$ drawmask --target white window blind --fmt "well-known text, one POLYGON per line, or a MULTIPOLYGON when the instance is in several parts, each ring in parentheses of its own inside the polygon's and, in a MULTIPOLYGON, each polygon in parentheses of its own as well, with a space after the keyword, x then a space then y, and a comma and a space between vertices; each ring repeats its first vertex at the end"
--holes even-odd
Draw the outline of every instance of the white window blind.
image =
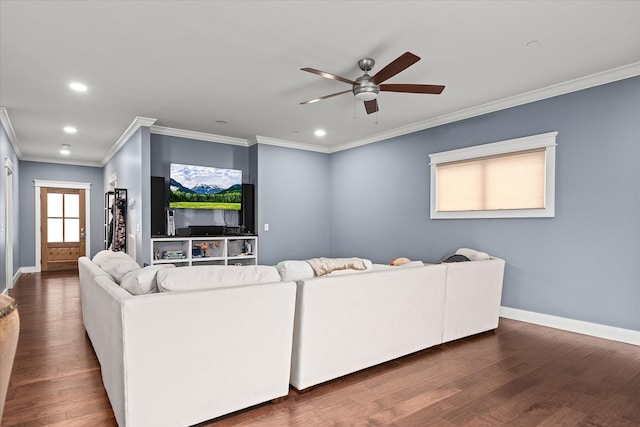
POLYGON ((437 165, 437 192, 438 196, 437 203, 438 211, 467 211, 513 209, 537 209, 544 208, 545 183, 545 149, 537 149, 529 151, 512 153, 437 165))
POLYGON ((554 215, 555 140, 556 132, 477 146, 429 155, 431 159, 431 218, 486 218, 509 217, 549 217, 554 215))

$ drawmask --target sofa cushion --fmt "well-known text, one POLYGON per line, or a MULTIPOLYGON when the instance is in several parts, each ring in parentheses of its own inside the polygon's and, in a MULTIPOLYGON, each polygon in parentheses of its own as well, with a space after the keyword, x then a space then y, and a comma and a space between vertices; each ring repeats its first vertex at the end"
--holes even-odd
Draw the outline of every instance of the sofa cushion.
POLYGON ((158 291, 156 279, 156 274, 158 270, 170 268, 175 268, 175 265, 171 264, 162 264, 158 265, 151 265, 138 270, 133 270, 127 273, 122 279, 120 286, 129 292, 134 295, 140 295, 159 292, 158 291))
POLYGON ((298 281, 313 278, 315 274, 311 266, 308 262, 300 260, 287 260, 279 262, 276 267, 282 281, 298 281))
POLYGON ((209 266, 193 266, 159 270, 156 275, 156 280, 159 292, 191 290, 224 287, 239 285, 278 282, 282 281, 276 267, 262 265, 240 266, 207 265, 209 266))
POLYGON ((101 267, 103 271, 109 274, 116 283, 120 284, 125 275, 131 271, 140 270, 140 267, 134 260, 127 256, 130 259, 114 259, 104 262, 101 267))
POLYGON ((92 261, 101 268, 104 263, 113 260, 117 259, 124 260, 128 260, 130 261, 134 259, 124 252, 107 250, 101 250, 93 257, 92 261))

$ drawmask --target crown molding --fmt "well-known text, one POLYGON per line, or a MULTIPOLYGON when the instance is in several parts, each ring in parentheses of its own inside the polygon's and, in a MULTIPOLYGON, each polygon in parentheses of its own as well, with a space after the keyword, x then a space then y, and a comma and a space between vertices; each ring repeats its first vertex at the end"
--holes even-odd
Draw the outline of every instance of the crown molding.
POLYGON ((151 126, 151 133, 161 135, 177 137, 219 143, 242 146, 246 147, 249 146, 247 140, 243 139, 194 131, 158 126, 151 126))
POLYGON ((142 127, 150 127, 158 120, 154 118, 149 118, 137 116, 129 126, 108 152, 104 159, 100 164, 101 167, 107 164, 111 159, 122 147, 136 131, 142 127))
POLYGON ((10 143, 12 147, 18 158, 18 159, 22 160, 22 156, 17 143, 17 138, 9 117, 7 109, 4 107, 0 107, 0 122, 4 129, 7 134, 10 143))
MULTIPOLYGON (((327 146, 303 143, 261 136, 256 136, 246 139, 153 125, 158 119, 137 117, 118 140, 101 163, 97 164, 78 164, 89 166, 104 166, 137 130, 143 126, 150 127, 150 132, 155 134, 248 147, 259 144, 324 153, 329 154, 397 137, 435 127, 533 102, 633 77, 640 75, 640 62, 635 62, 627 65, 532 91, 518 95, 487 103, 393 129, 364 138, 346 143, 327 146)), ((6 114, 6 109, 0 106, 0 120, 9 134, 10 123, 6 114), (8 127, 5 122, 9 123, 8 127)), ((20 159, 12 128, 9 138, 20 159)), ((37 160, 32 161, 41 161, 52 162, 49 160, 37 160)))
POLYGON ((298 149, 302 150, 318 152, 326 154, 330 154, 329 147, 318 145, 295 142, 291 141, 283 140, 260 136, 256 136, 250 139, 250 145, 261 144, 281 147, 285 148, 298 149))
POLYGON ((366 138, 343 144, 338 144, 330 147, 328 152, 333 153, 404 135, 411 133, 462 120, 553 97, 633 77, 640 75, 640 62, 635 62, 627 65, 543 88, 462 110, 380 133, 366 138))
POLYGON ((20 159, 22 161, 36 162, 53 164, 68 165, 78 166, 95 167, 103 167, 104 165, 100 162, 77 161, 70 159, 60 159, 44 158, 31 156, 27 156, 20 159))

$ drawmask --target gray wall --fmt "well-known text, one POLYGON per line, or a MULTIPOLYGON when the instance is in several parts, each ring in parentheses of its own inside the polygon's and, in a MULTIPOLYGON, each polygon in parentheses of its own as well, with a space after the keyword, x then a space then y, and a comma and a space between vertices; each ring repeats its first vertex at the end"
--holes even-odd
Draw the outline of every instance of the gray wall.
MULTIPOLYGON (((136 259, 140 265, 150 262, 150 149, 150 131, 148 127, 140 127, 123 146, 107 163, 103 169, 103 193, 108 190, 108 180, 113 174, 117 175, 117 187, 127 189, 127 195, 129 206, 127 213, 127 235, 136 235, 136 259)), ((131 252, 131 248, 127 247, 128 252, 131 252)))
MULTIPOLYGON (((155 134, 151 134, 151 176, 162 176, 168 181, 170 173, 170 163, 177 163, 242 170, 242 177, 243 183, 254 183, 255 177, 249 167, 248 148, 240 146, 155 134)), ((176 227, 187 227, 191 225, 239 225, 239 216, 238 211, 175 209, 175 216, 176 227)))
POLYGON ((330 199, 328 189, 329 175, 329 156, 325 154, 258 144, 257 165, 258 175, 257 226, 259 237, 259 258, 261 264, 274 264, 285 259, 303 259, 330 255, 329 238, 330 223, 329 218, 330 199), (264 223, 270 224, 270 231, 264 231, 264 223))
POLYGON ((7 209, 6 202, 7 180, 7 173, 5 167, 5 158, 10 159, 13 165, 12 188, 12 209, 13 228, 12 232, 13 240, 13 245, 12 249, 13 257, 13 276, 15 276, 21 266, 19 249, 20 245, 20 236, 19 231, 21 220, 19 214, 19 204, 21 199, 19 189, 20 165, 16 154, 11 144, 3 126, 0 125, 0 215, 0 223, 2 226, 0 229, 0 293, 4 293, 8 286, 6 279, 6 260, 7 250, 6 245, 7 229, 5 229, 7 209))
POLYGON ((402 256, 433 262, 461 247, 477 248, 507 260, 502 302, 503 306, 640 331, 640 192, 640 76, 446 125, 381 142, 332 154, 330 183, 331 253, 335 256, 364 256, 379 262, 389 262, 392 257, 402 256), (542 133, 558 130, 556 176, 556 217, 548 219, 429 220, 429 177, 428 154, 436 152, 542 133))
MULTIPOLYGON (((104 194, 102 190, 102 169, 97 167, 78 166, 26 161, 20 161, 20 177, 19 181, 20 205, 20 229, 19 236, 20 248, 19 257, 20 265, 24 267, 40 267, 35 265, 36 250, 41 250, 35 247, 36 230, 35 225, 35 193, 34 180, 61 181, 91 183, 90 198, 90 248, 91 256, 102 249, 104 236, 103 198, 104 194)), ((18 257, 16 252, 13 257, 18 257)))

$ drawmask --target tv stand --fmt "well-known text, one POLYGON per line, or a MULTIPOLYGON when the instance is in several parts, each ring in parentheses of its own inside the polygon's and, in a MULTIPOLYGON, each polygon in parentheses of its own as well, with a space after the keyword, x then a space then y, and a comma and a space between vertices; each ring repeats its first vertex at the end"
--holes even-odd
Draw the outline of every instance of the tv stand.
POLYGON ((258 265, 258 237, 254 235, 239 235, 237 236, 200 236, 178 237, 159 237, 151 239, 151 264, 174 264, 178 266, 207 265, 258 265))

